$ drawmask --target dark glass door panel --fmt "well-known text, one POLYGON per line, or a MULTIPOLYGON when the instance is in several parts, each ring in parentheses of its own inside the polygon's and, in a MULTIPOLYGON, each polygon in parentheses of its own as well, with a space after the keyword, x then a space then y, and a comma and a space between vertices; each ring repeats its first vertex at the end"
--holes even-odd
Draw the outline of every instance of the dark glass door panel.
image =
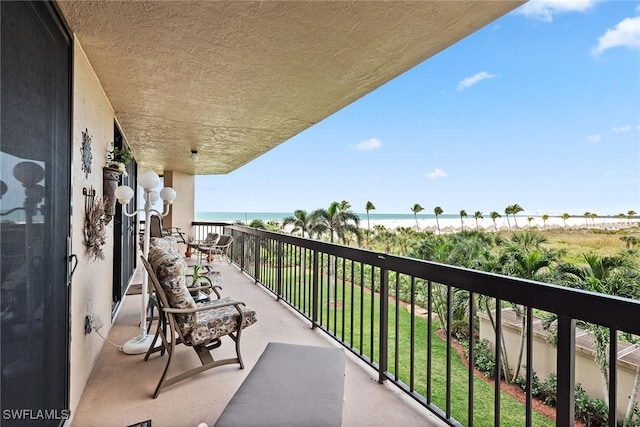
POLYGON ((68 268, 67 257, 70 217, 70 40, 50 4, 43 2, 2 2, 0 6, 1 23, 0 68, 1 83, 0 200, 0 253, 1 401, 3 426, 58 425, 68 414, 68 268))
MULTIPOLYGON (((113 294, 112 315, 114 315, 126 291, 127 286, 135 271, 136 265, 136 245, 137 241, 136 224, 135 217, 127 217, 122 212, 122 206, 116 202, 116 213, 114 217, 114 245, 113 294)), ((136 188, 137 165, 134 159, 127 166, 127 173, 121 180, 123 185, 127 185, 133 189, 136 188)), ((120 148, 126 144, 118 127, 114 124, 114 146, 120 148)), ((134 200, 128 206, 137 206, 137 201, 134 194, 134 200)))

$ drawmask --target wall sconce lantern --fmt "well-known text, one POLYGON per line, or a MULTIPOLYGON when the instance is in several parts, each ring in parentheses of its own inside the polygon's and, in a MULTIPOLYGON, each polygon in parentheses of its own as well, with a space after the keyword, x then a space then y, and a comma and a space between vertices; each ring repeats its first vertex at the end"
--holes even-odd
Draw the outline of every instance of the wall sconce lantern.
POLYGON ((197 150, 191 150, 191 154, 190 156, 191 160, 195 162, 199 160, 199 155, 197 150))

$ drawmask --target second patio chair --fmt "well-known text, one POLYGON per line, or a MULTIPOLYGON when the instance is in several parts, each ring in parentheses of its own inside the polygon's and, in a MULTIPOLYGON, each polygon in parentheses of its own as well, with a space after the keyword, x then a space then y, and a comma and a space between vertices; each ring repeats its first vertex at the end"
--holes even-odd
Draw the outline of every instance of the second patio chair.
POLYGON ((196 248, 198 252, 198 258, 200 263, 204 256, 207 255, 207 261, 210 261, 208 257, 209 257, 209 253, 211 249, 215 246, 218 241, 220 237, 219 233, 212 232, 207 234, 206 238, 204 240, 197 244, 196 248))
POLYGON ((226 259, 230 265, 232 260, 229 254, 230 248, 233 242, 233 236, 224 234, 221 234, 219 238, 215 245, 213 245, 209 250, 208 255, 210 262, 217 258, 221 263, 224 257, 226 259))

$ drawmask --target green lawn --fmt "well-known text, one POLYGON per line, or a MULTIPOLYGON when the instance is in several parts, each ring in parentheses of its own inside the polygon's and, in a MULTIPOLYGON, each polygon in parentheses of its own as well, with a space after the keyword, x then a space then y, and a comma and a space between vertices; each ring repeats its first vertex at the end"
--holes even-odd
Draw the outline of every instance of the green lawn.
MULTIPOLYGON (((353 287, 353 296, 350 282, 346 282, 344 292, 342 278, 339 273, 336 286, 335 277, 321 276, 320 281, 320 323, 365 356, 378 363, 380 359, 378 354, 379 338, 379 296, 357 286, 353 287), (361 313, 363 313, 363 327, 359 326, 361 313), (351 323, 352 310, 354 322, 351 323)), ((388 370, 391 376, 408 385, 413 384, 413 389, 422 396, 426 396, 427 380, 427 318, 418 316, 412 316, 405 307, 406 303, 397 304, 390 298, 389 309, 388 370), (414 378, 412 383, 410 376, 411 368, 411 325, 412 317, 414 322, 413 353, 414 378), (396 339, 396 316, 397 320, 397 344, 396 339), (396 362, 396 344, 398 348, 396 362)), ((446 403, 446 342, 435 334, 440 325, 434 320, 431 333, 432 364, 431 387, 431 402, 444 410, 446 403)), ((468 384, 468 370, 452 348, 451 363, 451 415, 462 424, 468 424, 468 404, 467 400, 468 384)), ((477 376, 474 380, 474 424, 478 426, 494 426, 494 391, 493 386, 477 376)), ((501 396, 501 425, 525 425, 525 405, 503 392, 501 396)), ((306 307, 308 293, 312 282, 310 277, 306 277, 307 291, 298 291, 296 283, 302 282, 299 270, 290 267, 283 270, 283 286, 301 307, 306 307)), ((533 424, 537 426, 554 426, 555 422, 535 412, 533 424)), ((267 278, 276 276, 267 274, 267 278)))

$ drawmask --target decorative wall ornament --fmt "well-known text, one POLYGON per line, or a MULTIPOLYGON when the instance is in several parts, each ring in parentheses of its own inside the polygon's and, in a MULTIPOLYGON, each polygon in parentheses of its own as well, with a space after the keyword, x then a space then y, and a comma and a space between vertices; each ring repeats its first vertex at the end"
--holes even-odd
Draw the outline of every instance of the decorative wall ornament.
POLYGON ((106 243, 106 225, 107 225, 103 200, 102 198, 95 199, 95 191, 92 187, 91 189, 83 188, 83 194, 85 197, 85 211, 84 242, 88 247, 88 251, 91 261, 95 261, 104 259, 103 245, 106 243))
POLYGON ((91 148, 92 137, 88 133, 88 129, 84 129, 86 130, 82 134, 82 145, 80 151, 81 151, 82 165, 82 169, 85 173, 85 178, 88 178, 88 176, 91 172, 92 155, 91 148))
POLYGON ((112 219, 115 214, 115 205, 116 201, 115 194, 115 190, 120 184, 120 180, 122 173, 119 168, 109 167, 103 167, 103 199, 106 218, 104 223, 108 224, 112 219))

